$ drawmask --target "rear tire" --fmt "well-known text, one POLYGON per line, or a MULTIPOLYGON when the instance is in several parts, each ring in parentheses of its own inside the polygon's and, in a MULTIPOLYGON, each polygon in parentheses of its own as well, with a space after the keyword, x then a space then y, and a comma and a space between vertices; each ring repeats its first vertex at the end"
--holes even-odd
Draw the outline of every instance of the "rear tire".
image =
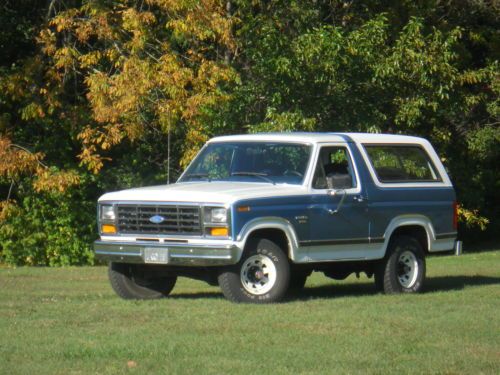
POLYGON ((388 255, 380 262, 375 273, 375 283, 378 289, 387 294, 406 293, 414 293, 422 291, 426 271, 425 256, 419 241, 412 237, 402 235, 391 239, 388 251, 388 255))
POLYGON ((157 277, 148 276, 148 266, 139 264, 131 264, 110 262, 108 268, 108 274, 111 286, 118 296, 124 299, 158 299, 166 296, 171 292, 175 285, 177 278, 176 276, 155 276, 157 277))
POLYGON ((218 281, 224 295, 229 300, 233 302, 254 303, 270 303, 279 301, 285 294, 288 288, 290 277, 290 267, 287 257, 280 247, 270 240, 257 238, 251 239, 238 264, 222 269, 218 277, 218 281))

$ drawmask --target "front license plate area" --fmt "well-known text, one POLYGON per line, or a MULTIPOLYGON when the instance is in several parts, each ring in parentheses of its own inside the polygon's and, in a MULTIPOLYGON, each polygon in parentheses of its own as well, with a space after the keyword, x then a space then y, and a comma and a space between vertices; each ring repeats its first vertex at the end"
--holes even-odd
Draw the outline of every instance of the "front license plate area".
POLYGON ((148 247, 144 248, 144 259, 145 263, 163 264, 167 264, 169 261, 169 252, 167 248, 161 248, 148 247))

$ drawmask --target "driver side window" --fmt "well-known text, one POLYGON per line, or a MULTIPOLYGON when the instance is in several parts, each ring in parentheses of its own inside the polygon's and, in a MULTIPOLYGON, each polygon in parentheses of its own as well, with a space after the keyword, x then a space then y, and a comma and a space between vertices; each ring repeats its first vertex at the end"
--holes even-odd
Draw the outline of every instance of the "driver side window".
POLYGON ((327 146, 321 148, 319 156, 317 161, 316 168, 313 180, 313 189, 348 189, 356 186, 352 165, 347 149, 343 146, 327 146))

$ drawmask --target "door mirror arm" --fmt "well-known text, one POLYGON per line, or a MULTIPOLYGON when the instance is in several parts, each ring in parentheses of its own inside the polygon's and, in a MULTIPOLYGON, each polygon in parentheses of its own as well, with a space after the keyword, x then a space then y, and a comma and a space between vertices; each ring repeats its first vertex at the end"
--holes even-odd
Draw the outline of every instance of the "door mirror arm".
POLYGON ((328 190, 327 193, 329 196, 334 197, 339 195, 342 194, 342 196, 335 210, 329 209, 328 208, 328 213, 331 215, 335 214, 339 212, 343 204, 346 197, 346 191, 343 189, 337 189, 339 190, 331 189, 333 190, 328 190))

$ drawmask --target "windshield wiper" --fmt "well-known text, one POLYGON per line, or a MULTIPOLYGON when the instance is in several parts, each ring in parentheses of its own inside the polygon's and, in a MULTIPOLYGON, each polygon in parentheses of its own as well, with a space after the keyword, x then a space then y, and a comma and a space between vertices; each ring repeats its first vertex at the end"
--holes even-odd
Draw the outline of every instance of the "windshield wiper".
POLYGON ((194 178, 201 177, 206 177, 209 182, 211 182, 211 178, 208 175, 208 173, 191 173, 187 175, 184 177, 188 179, 194 178))
POLYGON ((264 173, 253 172, 249 171, 241 171, 239 172, 233 172, 232 171, 231 176, 251 176, 258 177, 266 181, 267 182, 272 183, 273 185, 277 184, 273 180, 267 177, 268 175, 264 173))

